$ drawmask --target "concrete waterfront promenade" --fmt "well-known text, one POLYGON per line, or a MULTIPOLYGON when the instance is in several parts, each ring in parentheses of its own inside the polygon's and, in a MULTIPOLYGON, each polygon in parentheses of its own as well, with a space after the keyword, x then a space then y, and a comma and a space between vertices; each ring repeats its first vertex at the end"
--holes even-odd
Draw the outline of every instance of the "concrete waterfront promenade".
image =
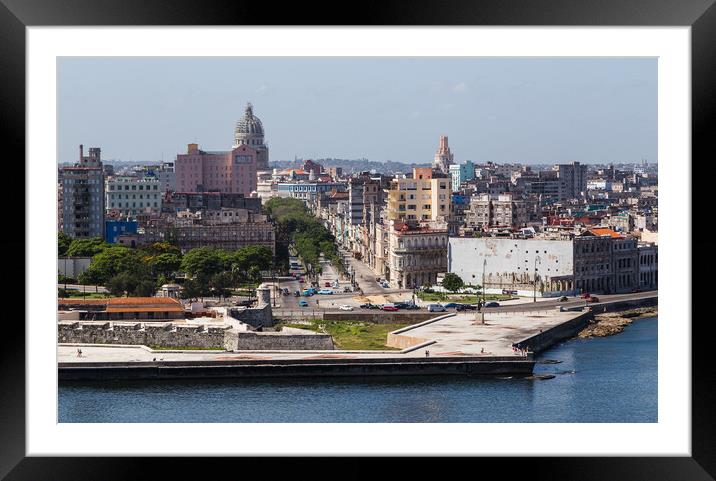
POLYGON ((153 351, 143 346, 93 345, 59 345, 59 376, 61 380, 80 379, 210 377, 243 377, 321 375, 398 375, 421 374, 531 374, 534 363, 531 357, 513 351, 512 344, 581 316, 581 312, 559 312, 555 310, 533 312, 517 315, 487 314, 483 325, 473 313, 449 314, 396 331, 390 335, 399 338, 409 338, 402 350, 388 351, 235 351, 153 351), (83 357, 77 357, 77 348, 82 350, 83 357))
POLYGON ((484 314, 484 324, 481 316, 471 312, 444 314, 388 334, 388 345, 400 350, 366 351, 332 350, 318 351, 190 351, 152 350, 144 346, 98 345, 62 345, 58 346, 59 380, 92 380, 160 378, 173 378, 331 376, 472 374, 485 375, 531 375, 534 365, 533 355, 575 335, 591 321, 595 313, 657 304, 658 293, 652 295, 595 304, 588 309, 573 307, 563 310, 533 306, 533 310, 521 312, 492 311, 484 314), (525 348, 530 352, 527 356, 513 350, 513 344, 525 348), (78 347, 84 356, 76 357, 78 347))

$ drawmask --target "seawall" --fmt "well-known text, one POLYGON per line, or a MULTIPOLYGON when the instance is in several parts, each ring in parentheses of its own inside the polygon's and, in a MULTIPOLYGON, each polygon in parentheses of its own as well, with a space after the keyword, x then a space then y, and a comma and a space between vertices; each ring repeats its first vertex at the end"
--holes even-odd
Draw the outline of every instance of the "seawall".
POLYGON ((264 378, 269 377, 360 376, 448 375, 531 375, 535 361, 522 358, 506 357, 485 358, 481 359, 471 358, 448 357, 438 359, 432 358, 323 359, 214 361, 117 362, 88 363, 58 363, 58 377, 60 381, 96 381, 142 379, 264 378))
POLYGON ((587 306, 586 311, 581 307, 576 307, 565 309, 566 310, 574 311, 583 310, 582 314, 570 320, 545 331, 536 334, 516 343, 518 347, 524 347, 535 353, 541 352, 564 340, 572 338, 576 336, 594 320, 594 315, 603 312, 614 312, 631 309, 639 307, 650 307, 658 305, 658 296, 653 296, 644 298, 629 300, 623 300, 591 304, 587 306))
POLYGON ((529 337, 517 343, 517 347, 526 348, 535 353, 538 353, 554 345, 563 340, 568 339, 573 337, 591 322, 593 315, 592 311, 586 311, 572 319, 563 323, 529 337))

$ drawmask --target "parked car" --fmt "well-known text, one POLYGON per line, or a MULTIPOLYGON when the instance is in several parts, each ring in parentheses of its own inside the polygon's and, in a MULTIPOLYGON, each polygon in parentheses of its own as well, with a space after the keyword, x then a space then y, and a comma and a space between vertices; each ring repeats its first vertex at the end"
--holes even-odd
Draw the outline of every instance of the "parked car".
POLYGON ((439 304, 430 304, 428 307, 428 311, 431 312, 446 312, 446 308, 443 306, 439 304))
POLYGON ((297 290, 298 291, 295 291, 293 295, 295 296, 293 297, 300 297, 301 293, 301 292, 297 290))
POLYGON ((305 279, 302 275, 299 279, 299 282, 303 283, 304 281, 305 283, 305 279))
POLYGON ((562 296, 559 298, 559 302, 564 302, 568 301, 568 300, 567 296, 562 296))
POLYGON ((380 307, 378 306, 370 303, 367 303, 360 305, 360 308, 367 309, 377 309, 380 307))
POLYGON ((247 300, 242 300, 237 302, 236 305, 239 306, 250 307, 253 305, 254 301, 250 299, 245 299, 247 300))
POLYGON ((395 312, 393 311, 398 311, 399 309, 393 305, 389 304, 384 304, 386 305, 381 306, 381 310, 386 311, 395 312))
POLYGON ((300 300, 299 302, 299 306, 302 307, 306 307, 308 306, 308 302, 305 300, 300 300))
POLYGON ((352 311, 354 307, 347 305, 344 304, 339 306, 339 309, 343 311, 352 311))
POLYGON ((461 304, 461 305, 464 309, 465 310, 476 310, 477 307, 475 305, 469 304, 461 304))
POLYGON ((595 303, 600 302, 599 298, 595 296, 590 296, 587 300, 587 302, 591 303, 595 303))
POLYGON ((485 305, 485 307, 491 308, 492 307, 500 307, 500 304, 497 302, 491 301, 493 302, 487 302, 485 305))
POLYGON ((327 281, 324 283, 324 287, 331 287, 331 282, 327 281))
POLYGON ((305 289, 302 293, 303 296, 305 297, 309 297, 313 295, 314 295, 313 289, 305 289))
POLYGON ((585 292, 586 293, 583 293, 580 297, 583 299, 588 299, 592 296, 590 294, 585 292))
POLYGON ((446 309, 455 308, 456 308, 462 304, 451 302, 443 305, 446 309))
POLYGON ((323 288, 319 290, 318 291, 317 293, 321 295, 329 295, 334 293, 332 289, 324 288, 323 288))
POLYGON ((343 290, 344 293, 349 293, 351 292, 351 288, 349 286, 345 286, 343 290))
POLYGON ((418 305, 411 303, 409 303, 406 308, 408 310, 418 310, 422 308, 418 305))
POLYGON ((389 284, 386 282, 384 282, 380 285, 384 288, 389 288, 389 284))

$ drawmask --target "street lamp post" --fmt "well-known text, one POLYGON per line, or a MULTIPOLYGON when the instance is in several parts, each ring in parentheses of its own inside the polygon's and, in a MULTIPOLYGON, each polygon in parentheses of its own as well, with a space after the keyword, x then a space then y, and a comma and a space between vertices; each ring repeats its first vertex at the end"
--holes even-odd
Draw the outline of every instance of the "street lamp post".
POLYGON ((538 260, 541 265, 541 260, 539 256, 536 256, 535 259, 534 270, 533 291, 533 302, 536 302, 536 293, 537 273, 537 266, 538 260))
POLYGON ((485 259, 484 258, 483 265, 482 284, 482 288, 483 306, 485 303, 486 299, 485 288, 486 290, 485 283, 485 272, 487 260, 485 259))

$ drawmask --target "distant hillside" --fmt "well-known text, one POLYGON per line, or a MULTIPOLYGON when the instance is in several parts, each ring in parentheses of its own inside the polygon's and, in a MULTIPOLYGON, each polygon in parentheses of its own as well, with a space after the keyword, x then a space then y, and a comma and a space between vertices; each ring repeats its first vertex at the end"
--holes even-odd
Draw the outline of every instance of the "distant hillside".
MULTIPOLYGON (((413 167, 429 167, 431 163, 409 164, 392 161, 372 161, 365 159, 337 159, 330 158, 326 159, 311 159, 321 164, 325 167, 338 167, 343 169, 344 173, 355 173, 374 170, 377 173, 390 174, 398 172, 412 172, 413 167)), ((303 164, 303 160, 295 161, 274 161, 270 162, 271 168, 285 169, 288 168, 300 168, 303 164)))

